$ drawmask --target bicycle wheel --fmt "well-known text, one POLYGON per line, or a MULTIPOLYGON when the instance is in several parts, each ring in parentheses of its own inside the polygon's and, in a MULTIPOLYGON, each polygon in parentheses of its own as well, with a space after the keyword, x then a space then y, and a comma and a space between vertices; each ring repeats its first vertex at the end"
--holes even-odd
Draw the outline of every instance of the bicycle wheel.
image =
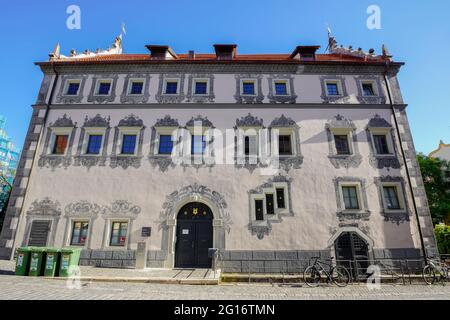
POLYGON ((311 266, 307 267, 303 274, 304 282, 310 287, 315 287, 319 285, 321 276, 320 273, 315 266, 311 266))
POLYGON ((331 275, 333 283, 340 287, 344 287, 348 285, 350 281, 350 274, 348 270, 345 267, 341 266, 336 266, 331 269, 331 275))
POLYGON ((428 265, 424 267, 423 272, 423 278, 426 284, 431 285, 436 281, 436 276, 434 268, 429 265, 428 265))

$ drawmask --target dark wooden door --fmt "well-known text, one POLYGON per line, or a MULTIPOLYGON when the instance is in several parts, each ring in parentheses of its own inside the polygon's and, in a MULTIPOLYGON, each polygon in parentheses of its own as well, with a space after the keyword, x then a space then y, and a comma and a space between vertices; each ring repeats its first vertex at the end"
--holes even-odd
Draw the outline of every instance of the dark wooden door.
POLYGON ((341 234, 335 243, 336 259, 339 264, 343 265, 348 268, 353 278, 357 279, 365 276, 369 264, 368 245, 360 236, 353 232, 346 232, 341 234))
POLYGON ((183 206, 178 215, 177 226, 177 237, 175 259, 175 267, 180 268, 211 268, 211 258, 208 257, 208 249, 213 247, 213 242, 212 213, 208 206, 195 202, 183 206))
POLYGON ((36 220, 32 222, 28 243, 28 247, 29 246, 43 247, 47 245, 47 241, 49 232, 50 231, 51 221, 45 220, 36 220))

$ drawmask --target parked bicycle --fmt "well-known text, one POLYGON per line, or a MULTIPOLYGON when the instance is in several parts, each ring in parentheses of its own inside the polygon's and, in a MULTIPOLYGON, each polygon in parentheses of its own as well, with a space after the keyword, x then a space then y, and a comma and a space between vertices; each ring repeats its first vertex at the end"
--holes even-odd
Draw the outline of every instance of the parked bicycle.
POLYGON ((427 264, 424 268, 422 273, 424 281, 429 285, 431 285, 437 282, 441 282, 444 283, 449 280, 449 267, 444 263, 437 259, 427 259, 427 264))
POLYGON ((304 282, 310 287, 315 287, 319 285, 321 281, 322 275, 326 275, 327 283, 333 283, 340 287, 346 287, 350 281, 350 274, 348 270, 343 266, 338 265, 333 267, 332 262, 333 258, 330 259, 330 263, 325 262, 317 257, 313 257, 314 263, 306 268, 303 274, 304 282), (327 269, 324 267, 326 265, 327 269))

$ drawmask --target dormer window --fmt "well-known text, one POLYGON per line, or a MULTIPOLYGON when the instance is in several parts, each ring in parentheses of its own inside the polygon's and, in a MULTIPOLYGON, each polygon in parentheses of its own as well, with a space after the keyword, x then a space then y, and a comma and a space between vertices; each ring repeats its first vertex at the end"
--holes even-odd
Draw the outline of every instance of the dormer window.
POLYGON ((231 60, 235 58, 237 45, 233 44, 215 44, 214 46, 216 54, 216 58, 219 60, 231 60))

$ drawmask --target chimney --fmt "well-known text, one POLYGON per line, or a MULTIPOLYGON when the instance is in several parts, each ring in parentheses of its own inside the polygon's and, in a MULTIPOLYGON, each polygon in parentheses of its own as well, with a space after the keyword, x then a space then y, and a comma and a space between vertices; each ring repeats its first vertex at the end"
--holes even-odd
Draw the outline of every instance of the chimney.
POLYGON ((236 51, 237 45, 235 44, 213 44, 216 54, 216 55, 217 60, 232 60, 236 58, 236 51))
POLYGON ((164 45, 146 45, 146 48, 150 51, 150 55, 151 59, 160 60, 169 60, 176 59, 178 58, 174 51, 168 46, 164 45))
POLYGON ((195 54, 194 50, 189 50, 188 53, 188 59, 195 59, 195 54))
POLYGON ((316 51, 321 47, 319 46, 297 46, 293 52, 290 57, 292 59, 297 59, 301 61, 315 61, 316 59, 316 51))

